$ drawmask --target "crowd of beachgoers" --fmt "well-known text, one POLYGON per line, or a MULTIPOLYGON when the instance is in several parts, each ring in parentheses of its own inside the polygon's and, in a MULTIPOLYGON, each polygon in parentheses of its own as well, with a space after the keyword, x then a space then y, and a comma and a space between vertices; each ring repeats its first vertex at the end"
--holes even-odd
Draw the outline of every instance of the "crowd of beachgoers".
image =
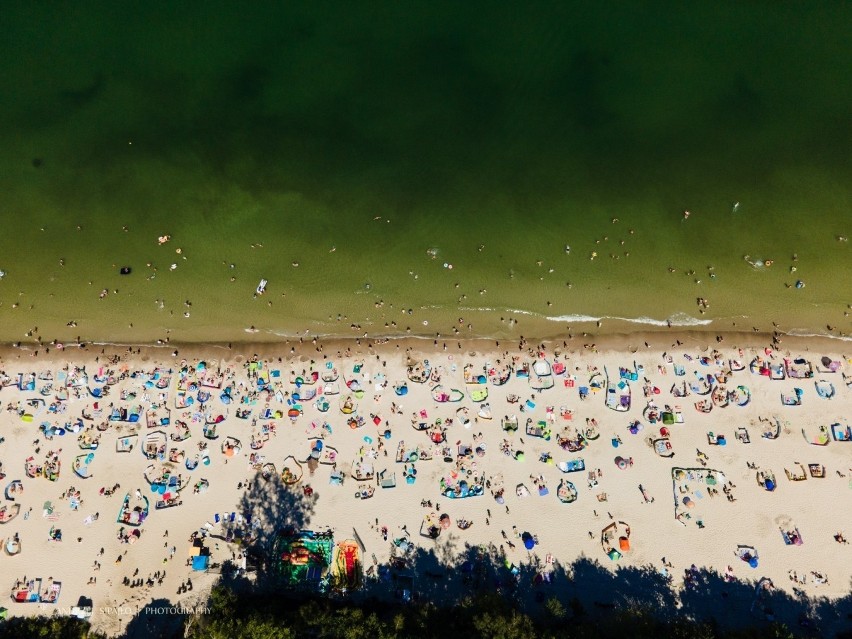
POLYGON ((595 344, 574 352, 566 342, 460 342, 457 349, 425 348, 418 341, 308 342, 285 347, 266 346, 262 354, 216 347, 100 349, 30 357, 18 350, 7 351, 0 367, 0 472, 4 492, 0 520, 4 570, 11 592, 10 615, 49 613, 56 604, 70 608, 82 596, 94 606, 93 623, 115 633, 139 607, 156 598, 186 603, 201 598, 225 562, 250 571, 245 548, 274 525, 248 503, 246 493, 272 487, 298 495, 308 507, 301 530, 288 530, 277 561, 291 578, 354 588, 390 567, 402 569, 414 548, 493 546, 510 568, 535 564, 543 581, 554 568, 585 555, 608 567, 651 564, 675 584, 689 589, 696 566, 713 568, 726 577, 813 595, 845 594, 851 571, 843 513, 852 505, 852 433, 847 417, 852 396, 852 359, 840 352, 813 353, 802 340, 796 353, 754 343, 742 348, 666 338, 631 350, 595 344))

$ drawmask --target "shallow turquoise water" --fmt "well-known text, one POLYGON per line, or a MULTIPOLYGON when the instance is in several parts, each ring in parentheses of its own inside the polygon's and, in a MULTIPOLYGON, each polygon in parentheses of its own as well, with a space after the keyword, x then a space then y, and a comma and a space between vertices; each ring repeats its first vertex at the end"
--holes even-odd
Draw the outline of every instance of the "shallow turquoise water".
POLYGON ((18 339, 34 325, 46 336, 147 340, 169 331, 184 339, 239 339, 252 324, 262 331, 350 333, 350 323, 369 330, 447 331, 462 318, 478 334, 561 332, 570 323, 543 319, 574 316, 711 320, 717 328, 735 322, 817 330, 831 324, 847 330, 852 248, 835 238, 852 235, 850 208, 850 11, 847 3, 780 5, 769 3, 611 7, 590 3, 495 7, 482 4, 366 4, 358 12, 330 3, 257 7, 186 3, 166 7, 8 6, 0 17, 0 136, 0 204, 7 229, 0 237, 2 339, 18 339), (752 270, 742 256, 776 261, 770 269, 752 270), (265 298, 251 298, 261 276, 271 282, 265 298), (696 297, 708 298, 711 308, 699 316, 696 297), (131 277, 117 276, 121 264, 135 268, 131 277), (802 290, 785 287, 799 278, 807 284, 802 290), (99 300, 101 288, 120 291, 99 300))

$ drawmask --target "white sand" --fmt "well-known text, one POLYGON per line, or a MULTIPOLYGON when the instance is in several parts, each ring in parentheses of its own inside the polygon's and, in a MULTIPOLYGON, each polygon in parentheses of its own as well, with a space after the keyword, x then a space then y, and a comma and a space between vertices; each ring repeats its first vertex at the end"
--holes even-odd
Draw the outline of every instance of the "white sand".
MULTIPOLYGON (((707 415, 693 408, 700 397, 672 398, 671 384, 720 370, 685 358, 702 356, 696 347, 668 351, 687 374, 676 377, 658 349, 574 353, 557 357, 577 379, 574 388, 564 386, 565 376, 556 376, 554 388, 536 394, 535 409, 522 412, 505 398, 514 393, 524 402, 532 394, 528 381, 515 376, 504 386, 487 385, 493 418, 463 427, 456 420, 447 432, 448 445, 473 444, 473 435, 481 431, 488 453, 474 460, 490 479, 502 474, 510 514, 490 496, 453 500, 439 495, 439 480, 454 466, 439 459, 417 462, 417 483, 407 486, 395 457, 398 441, 429 446, 426 434, 411 428, 411 412, 426 409, 429 421, 454 417, 458 406, 468 406, 472 418, 478 412, 463 381, 463 365, 495 363, 502 353, 472 355, 459 350, 411 353, 443 369, 441 385, 466 391, 462 403, 437 404, 430 397, 430 384, 408 383, 409 394, 398 398, 391 387, 406 377, 405 353, 391 344, 379 347, 379 360, 365 345, 346 359, 324 352, 342 374, 338 382, 345 395, 344 379, 359 378, 366 391, 357 411, 367 422, 363 428, 350 430, 339 408, 339 396, 330 397, 331 410, 323 415, 308 401, 303 416, 275 420, 277 432, 259 453, 280 470, 288 454, 304 461, 310 451, 306 436, 311 422, 332 424, 324 443, 337 449, 346 480, 342 487, 329 485, 330 467, 322 464, 310 478, 306 467, 302 483, 313 486, 316 498, 309 529, 334 528, 336 541, 351 537, 355 527, 366 546, 366 565, 390 558, 390 543, 383 541, 374 521, 388 527, 389 540, 401 535, 405 524, 414 543, 427 548, 503 542, 501 529, 517 547, 506 550, 509 560, 519 564, 532 560, 512 528, 538 535, 534 555, 567 564, 583 554, 607 567, 648 564, 660 569, 665 556, 677 585, 691 563, 724 572, 729 565, 738 579, 772 578, 776 587, 793 589, 788 570, 808 575, 805 592, 828 597, 847 595, 852 569, 852 550, 833 541, 839 530, 852 537, 848 516, 852 502, 852 443, 831 441, 826 447, 808 444, 801 434, 838 421, 848 425, 852 394, 839 373, 817 373, 813 379, 774 381, 745 370, 734 374, 725 387, 747 386, 753 395, 749 406, 716 407, 707 415), (619 366, 632 367, 634 357, 659 392, 654 402, 682 406, 684 423, 670 426, 674 458, 661 458, 644 441, 663 424, 649 425, 641 414, 645 404, 642 377, 632 384, 633 407, 626 414, 606 408, 601 390, 580 401, 577 388, 588 384, 590 365, 617 377, 619 366), (699 467, 697 448, 708 456, 707 468, 719 470, 734 485, 735 502, 703 493, 685 525, 674 518, 672 467, 699 467), (375 466, 396 473, 397 487, 377 490, 370 500, 354 499, 358 483, 349 473, 365 436, 380 441, 370 413, 391 421, 392 436, 375 466), (600 530, 610 522, 609 514, 631 526, 631 548, 617 564, 601 548, 600 530), (596 418, 601 435, 578 454, 560 450, 555 437, 566 424, 585 429, 587 419, 596 418), (587 472, 564 475, 556 466, 538 462, 541 453, 550 453, 556 462, 583 457, 587 470, 602 471, 596 487, 589 488, 587 472), (447 512, 454 523, 436 542, 418 535, 425 514, 447 512), (546 407, 554 407, 551 442, 524 435, 525 419, 547 420, 546 407), (797 462, 825 465, 826 478, 792 482, 784 475, 797 462), (747 461, 774 472, 778 486, 773 493, 760 488, 747 461), (785 546, 778 526, 786 518, 794 522, 805 542, 800 546, 785 546), (777 440, 762 439, 758 417, 780 418, 784 425, 777 440), (560 504, 555 493, 562 477, 574 482, 580 497, 572 504, 560 504), (754 546, 760 554, 759 568, 753 569, 733 555, 738 543, 754 546), (805 391, 801 407, 783 407, 779 397, 798 386, 805 391), (831 381, 837 392, 831 401, 817 396, 814 379, 831 381), (503 438, 526 454, 522 463, 499 452, 503 438), (501 431, 502 416, 517 414, 521 428, 513 435, 501 431), (543 475, 550 494, 540 498, 529 475, 543 475), (726 447, 708 445, 707 431, 727 436, 726 447), (736 427, 747 426, 751 444, 735 440, 736 427), (617 455, 633 459, 633 466, 620 470, 613 461, 617 455), (514 494, 519 482, 532 492, 523 499, 514 494), (815 584, 810 571, 825 574, 828 584, 815 584), (560 406, 574 411, 571 422, 560 418, 560 406), (467 531, 456 528, 456 519, 475 522, 467 531), (636 419, 644 426, 635 436, 627 428, 636 419), (440 503, 440 510, 421 507, 421 499, 440 503), (391 415, 391 402, 401 405, 402 415, 391 415), (353 362, 364 361, 360 374, 353 373, 353 362), (617 435, 624 443, 615 450, 610 440, 617 435), (390 383, 378 391, 379 373, 390 383), (655 501, 646 504, 638 485, 655 501), (595 498, 606 492, 606 503, 595 498)), ((63 583, 59 605, 6 603, 12 615, 67 612, 82 593, 94 599, 94 625, 116 634, 131 617, 104 608, 120 605, 125 613, 158 598, 191 605, 214 580, 216 575, 191 572, 185 565, 189 536, 217 513, 236 510, 241 494, 236 484, 255 475, 249 466, 251 423, 234 418, 234 402, 215 442, 210 442, 211 466, 181 473, 210 480, 210 490, 198 495, 187 487, 177 508, 151 512, 137 544, 118 543, 116 517, 124 494, 137 488, 153 498, 142 474, 149 463, 140 451, 147 428, 142 417, 139 424, 140 440, 131 454, 117 454, 115 426, 104 432, 87 480, 72 472, 73 459, 81 454, 74 433, 46 442, 37 430, 42 421, 62 426, 95 401, 87 396, 68 400, 62 416, 43 411, 29 424, 7 409, 0 416, 3 488, 13 479, 23 479, 22 514, 0 528, 3 540, 19 532, 24 550, 17 556, 0 556, 2 586, 11 588, 18 577, 50 577, 63 583), (62 472, 58 481, 25 477, 24 464, 38 438, 41 461, 47 451, 61 448, 62 472), (151 588, 127 588, 121 582, 138 567, 141 578, 165 568, 167 579, 151 588), (226 464, 219 446, 226 435, 238 436, 244 449, 226 464), (83 504, 76 512, 59 496, 72 485, 82 491, 83 504), (55 522, 42 517, 42 504, 48 499, 55 505, 55 522), (190 575, 195 589, 179 598, 177 588, 190 575), (52 524, 63 530, 61 543, 47 540, 52 524), (97 494, 100 486, 122 485, 110 498, 97 494), (176 547, 175 559, 162 563, 171 545, 176 547), (86 526, 84 520, 97 511, 100 519, 86 526), (113 563, 126 550, 121 564, 113 563)), ((9 352, 2 367, 15 382, 19 372, 59 371, 66 363, 59 359, 42 361, 9 352)), ((131 406, 140 403, 144 389, 130 378, 113 387, 101 405, 131 406), (121 389, 138 391, 136 401, 119 401, 121 389)), ((268 365, 282 374, 271 382, 282 391, 292 392, 291 373, 310 367, 307 357, 268 365)), ((4 408, 39 394, 7 386, 0 394, 4 408)), ((237 381, 247 380, 243 357, 231 354, 212 365, 237 370, 237 381)), ((194 456, 203 433, 189 412, 192 439, 174 445, 194 456)), ((90 386, 99 367, 92 355, 74 352, 75 362, 88 368, 90 386)), ((136 356, 117 365, 150 372, 158 363, 136 356)), ((175 372, 167 395, 173 424, 184 412, 174 408, 178 376, 175 372)), ((232 557, 226 542, 210 542, 215 562, 232 557)), ((723 358, 739 357, 746 365, 762 348, 739 354, 726 347, 723 358)), ((180 362, 158 349, 161 367, 176 369, 180 362)), ((791 355, 805 355, 816 367, 823 354, 800 349, 791 355)), ((213 413, 226 412, 215 390, 209 406, 213 413)), ((842 352, 832 354, 849 374, 852 367, 842 352)), ((512 354, 531 362, 528 352, 512 344, 512 354)), ((311 351, 320 372, 325 370, 321 354, 311 351)), ((269 407, 287 409, 274 399, 269 407)))

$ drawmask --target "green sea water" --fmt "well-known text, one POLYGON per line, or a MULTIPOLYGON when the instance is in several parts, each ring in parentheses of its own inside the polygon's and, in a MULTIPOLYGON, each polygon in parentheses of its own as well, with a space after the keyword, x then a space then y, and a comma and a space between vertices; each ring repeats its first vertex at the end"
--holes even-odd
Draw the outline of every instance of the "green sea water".
MULTIPOLYGON (((439 3, 17 3, 5 3, 0 14, 0 268, 0 339, 14 341, 35 327, 46 338, 113 341, 196 340, 268 339, 299 333, 448 335, 549 335, 595 329, 592 318, 624 318, 645 322, 769 328, 772 320, 788 331, 852 333, 846 305, 852 304, 852 244, 837 239, 852 236, 852 7, 849 3, 439 3), (261 277, 269 281, 265 296, 253 296, 261 277), (775 263, 754 269, 743 257, 775 263)), ((605 319, 604 331, 643 327, 605 319)))

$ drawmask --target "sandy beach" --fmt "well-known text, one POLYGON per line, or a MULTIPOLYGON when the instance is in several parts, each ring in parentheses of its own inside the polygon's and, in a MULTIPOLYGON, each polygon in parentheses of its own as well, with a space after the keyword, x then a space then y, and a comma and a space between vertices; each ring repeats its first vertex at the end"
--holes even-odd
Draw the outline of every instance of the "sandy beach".
POLYGON ((94 627, 118 635, 134 615, 152 601, 185 608, 203 606, 203 594, 217 580, 216 570, 192 570, 194 554, 214 568, 229 560, 243 566, 242 549, 227 532, 242 529, 247 536, 272 533, 271 523, 247 511, 246 492, 259 494, 267 484, 284 485, 308 507, 301 520, 306 531, 332 531, 335 544, 354 538, 367 584, 394 557, 419 547, 451 559, 466 548, 494 545, 510 565, 539 565, 541 574, 585 556, 608 570, 641 565, 670 576, 674 587, 689 587, 690 567, 713 569, 729 578, 827 598, 846 596, 852 570, 845 514, 852 505, 852 442, 848 442, 852 362, 837 342, 789 339, 779 351, 764 347, 759 336, 731 335, 713 349, 702 334, 615 337, 594 346, 481 342, 437 344, 415 340, 379 344, 351 341, 274 345, 238 350, 199 346, 109 351, 78 350, 33 357, 32 352, 10 349, 4 353, 0 454, 5 512, 13 519, 0 525, 4 585, 13 596, 41 578, 41 598, 50 600, 49 583, 62 584, 57 602, 6 603, 11 615, 69 613, 82 594, 92 600, 94 627))

